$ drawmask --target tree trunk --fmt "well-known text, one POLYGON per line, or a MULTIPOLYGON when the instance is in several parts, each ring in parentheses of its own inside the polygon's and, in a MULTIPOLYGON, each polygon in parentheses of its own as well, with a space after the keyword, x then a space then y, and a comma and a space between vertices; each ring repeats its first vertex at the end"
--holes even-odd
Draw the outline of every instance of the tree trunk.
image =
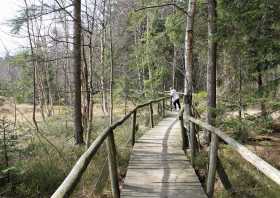
MULTIPOLYGON (((193 29, 194 19, 196 3, 196 0, 190 0, 189 2, 188 9, 187 24, 186 28, 185 47, 185 69, 186 73, 185 74, 184 93, 185 113, 186 117, 192 115, 191 107, 192 105, 193 80, 193 29)), ((190 133, 189 142, 190 140, 191 159, 193 163, 194 157, 194 140, 195 136, 194 135, 194 131, 191 123, 189 123, 187 128, 190 133)))
MULTIPOLYGON (((176 72, 177 56, 177 51, 175 43, 173 45, 173 55, 172 70, 172 88, 175 89, 176 89, 175 84, 176 72)), ((175 16, 176 12, 176 10, 175 3, 176 5, 176 0, 173 0, 174 5, 173 8, 173 13, 175 16)))
MULTIPOLYGON (((216 0, 208 0, 208 54, 207 77, 207 89, 208 97, 207 122, 211 125, 215 125, 215 118, 216 98, 216 64, 217 46, 216 37, 215 39, 216 33, 216 0)), ((215 178, 217 163, 218 137, 218 136, 213 133, 211 135, 211 142, 209 154, 210 155, 209 160, 209 170, 207 180, 207 189, 206 189, 208 197, 212 198, 213 194, 215 181, 215 178)), ((205 136, 208 137, 208 134, 205 136)))
POLYGON ((82 117, 81 108, 81 0, 75 0, 74 3, 74 47, 73 51, 74 55, 74 67, 73 72, 74 70, 74 77, 73 75, 74 81, 74 89, 75 94, 74 109, 74 120, 75 134, 75 138, 76 144, 82 144, 84 143, 83 136, 82 117))
POLYGON ((106 27, 105 25, 106 21, 105 17, 106 18, 105 14, 106 8, 106 0, 103 0, 103 6, 102 15, 103 19, 102 24, 101 43, 101 58, 100 56, 102 69, 101 79, 101 83, 102 99, 102 108, 105 115, 108 116, 108 108, 107 95, 105 81, 105 51, 106 33, 106 27))
POLYGON ((242 119, 242 105, 243 107, 242 102, 242 79, 243 81, 242 76, 242 68, 241 53, 239 56, 239 64, 238 62, 239 66, 239 123, 240 121, 239 128, 239 132, 241 135, 243 126, 242 119))
MULTIPOLYGON (((118 171, 118 167, 116 147, 114 141, 114 137, 113 130, 110 135, 109 135, 107 139, 106 144, 108 155, 108 159, 109 171, 111 180, 111 184, 112 192, 114 198, 119 198, 120 196, 118 171)), ((113 121, 113 93, 114 73, 114 61, 113 46, 112 25, 112 9, 111 0, 109 0, 109 26, 110 46, 110 125, 112 125, 113 121)))
POLYGON ((146 55, 148 71, 149 87, 150 90, 149 90, 152 94, 154 93, 153 82, 153 70, 152 65, 150 61, 150 31, 151 22, 149 18, 149 16, 147 13, 146 18, 146 32, 147 36, 146 43, 146 55))
MULTIPOLYGON (((214 125, 215 119, 216 98, 216 63, 217 43, 214 38, 216 35, 216 1, 214 0, 208 0, 208 54, 207 75, 207 85, 208 101, 207 105, 208 105, 207 117, 207 121, 210 125, 214 125)), ((209 137, 208 132, 206 136, 208 143, 209 141, 209 137)))
POLYGON ((33 81, 33 110, 32 119, 35 126, 36 131, 39 132, 39 129, 36 118, 36 93, 37 95, 36 88, 36 78, 37 66, 36 68, 37 63, 35 61, 35 57, 33 45, 31 35, 29 13, 28 5, 26 0, 24 0, 25 5, 26 7, 27 25, 28 36, 31 52, 32 63, 33 69, 33 77, 32 75, 33 81))
POLYGON ((262 101, 264 96, 264 91, 262 87, 263 87, 263 77, 261 69, 258 68, 257 71, 258 76, 257 80, 258 90, 261 97, 261 114, 262 116, 266 116, 267 112, 266 114, 266 107, 264 102, 262 101))
POLYGON ((176 71, 177 57, 177 50, 175 44, 173 47, 173 55, 172 70, 172 86, 175 90, 175 85, 176 71))
POLYGON ((109 0, 109 5, 110 19, 109 28, 110 44, 110 124, 114 123, 113 122, 113 91, 114 75, 114 63, 113 50, 113 46, 112 29, 112 25, 111 6, 111 0, 109 0))

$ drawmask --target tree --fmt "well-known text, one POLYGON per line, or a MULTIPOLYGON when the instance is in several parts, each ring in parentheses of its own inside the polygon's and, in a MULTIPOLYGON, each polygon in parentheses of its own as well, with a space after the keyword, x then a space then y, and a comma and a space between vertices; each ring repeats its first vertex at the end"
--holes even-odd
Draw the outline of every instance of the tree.
MULTIPOLYGON (((207 77, 207 92, 208 96, 207 109, 207 122, 211 125, 215 125, 215 121, 216 95, 216 67, 217 49, 216 30, 217 32, 216 21, 217 16, 216 11, 216 0, 208 0, 208 54, 207 77)), ((209 170, 213 171, 209 171, 207 179, 207 194, 209 198, 213 196, 215 180, 215 176, 217 164, 218 137, 215 133, 211 133, 211 142, 210 149, 209 170)))
POLYGON ((73 52, 74 64, 73 73, 75 98, 74 101, 74 118, 75 134, 75 138, 76 144, 82 144, 84 143, 83 136, 82 115, 81 108, 81 0, 75 0, 73 6, 74 4, 74 47, 73 52))
MULTIPOLYGON (((184 91, 184 95, 185 111, 186 117, 188 116, 192 116, 192 104, 193 84, 193 31, 194 19, 196 4, 196 0, 190 0, 188 6, 187 24, 186 26, 185 47, 185 72, 184 91)), ((189 123, 190 139, 190 145, 192 153, 191 154, 191 158, 193 161, 194 157, 194 141, 195 136, 194 131, 193 124, 189 123)))

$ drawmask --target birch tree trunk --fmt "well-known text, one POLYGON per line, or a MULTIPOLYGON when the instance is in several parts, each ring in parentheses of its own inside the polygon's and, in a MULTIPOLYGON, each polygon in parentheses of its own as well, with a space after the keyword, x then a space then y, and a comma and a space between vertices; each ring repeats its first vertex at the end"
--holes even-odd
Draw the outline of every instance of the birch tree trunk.
MULTIPOLYGON (((109 173, 111 180, 111 182, 112 194, 114 198, 119 198, 120 196, 118 172, 117 163, 118 165, 117 159, 115 143, 113 131, 112 131, 108 137, 106 141, 106 145, 108 154, 108 163, 109 173)), ((112 4, 111 0, 108 1, 109 7, 109 26, 110 46, 110 125, 112 125, 113 121, 113 93, 114 73, 114 60, 113 45, 112 24, 112 4)))

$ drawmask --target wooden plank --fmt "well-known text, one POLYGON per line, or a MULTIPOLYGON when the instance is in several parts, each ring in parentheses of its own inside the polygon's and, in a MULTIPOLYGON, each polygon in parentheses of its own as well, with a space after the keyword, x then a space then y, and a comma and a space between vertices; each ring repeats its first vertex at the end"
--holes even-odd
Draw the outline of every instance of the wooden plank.
POLYGON ((172 117, 167 117, 156 126, 145 134, 135 143, 129 164, 123 188, 121 192, 121 197, 126 198, 134 197, 147 198, 151 197, 172 198, 174 197, 179 198, 183 197, 186 198, 206 198, 206 194, 205 194, 190 162, 185 156, 181 146, 181 139, 180 124, 174 116, 172 117))

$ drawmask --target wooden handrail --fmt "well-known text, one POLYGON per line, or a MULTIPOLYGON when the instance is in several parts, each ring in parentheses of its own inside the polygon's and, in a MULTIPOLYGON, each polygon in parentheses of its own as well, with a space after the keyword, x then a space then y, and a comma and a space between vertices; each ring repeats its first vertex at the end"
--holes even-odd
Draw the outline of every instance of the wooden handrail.
POLYGON ((258 156, 243 145, 239 143, 235 140, 227 135, 219 129, 212 126, 208 124, 196 119, 192 117, 187 117, 186 119, 206 129, 211 132, 215 133, 217 136, 223 140, 237 152, 247 161, 249 162, 261 172, 272 180, 279 185, 280 185, 280 171, 259 157, 258 156))
POLYGON ((72 192, 77 184, 80 178, 90 162, 92 158, 96 153, 112 129, 110 126, 109 128, 105 129, 95 140, 91 145, 87 151, 81 156, 72 169, 68 175, 64 180, 63 182, 51 197, 52 198, 56 198, 69 197, 72 192))
MULTIPOLYGON (((243 145, 239 143, 235 140, 229 136, 227 135, 219 129, 212 126, 195 118, 188 116, 187 115, 186 120, 198 125, 203 128, 208 130, 209 132, 214 133, 220 138, 228 144, 234 150, 240 154, 242 158, 249 162, 250 163, 261 172, 273 181, 279 185, 280 185, 280 171, 259 157, 243 145)), ((183 109, 179 112, 179 116, 182 120, 183 116, 184 108, 181 108, 183 109)))
POLYGON ((107 128, 99 135, 98 136, 88 149, 88 150, 83 153, 70 172, 59 187, 57 189, 51 197, 52 198, 58 198, 69 197, 78 183, 81 177, 85 171, 89 164, 91 160, 94 156, 100 147, 109 135, 114 132, 114 129, 121 125, 127 120, 129 119, 132 114, 136 113, 137 110, 146 106, 150 106, 154 103, 160 102, 165 100, 165 99, 169 98, 169 96, 167 97, 163 97, 156 100, 153 100, 143 104, 137 106, 132 110, 125 116, 107 128))

